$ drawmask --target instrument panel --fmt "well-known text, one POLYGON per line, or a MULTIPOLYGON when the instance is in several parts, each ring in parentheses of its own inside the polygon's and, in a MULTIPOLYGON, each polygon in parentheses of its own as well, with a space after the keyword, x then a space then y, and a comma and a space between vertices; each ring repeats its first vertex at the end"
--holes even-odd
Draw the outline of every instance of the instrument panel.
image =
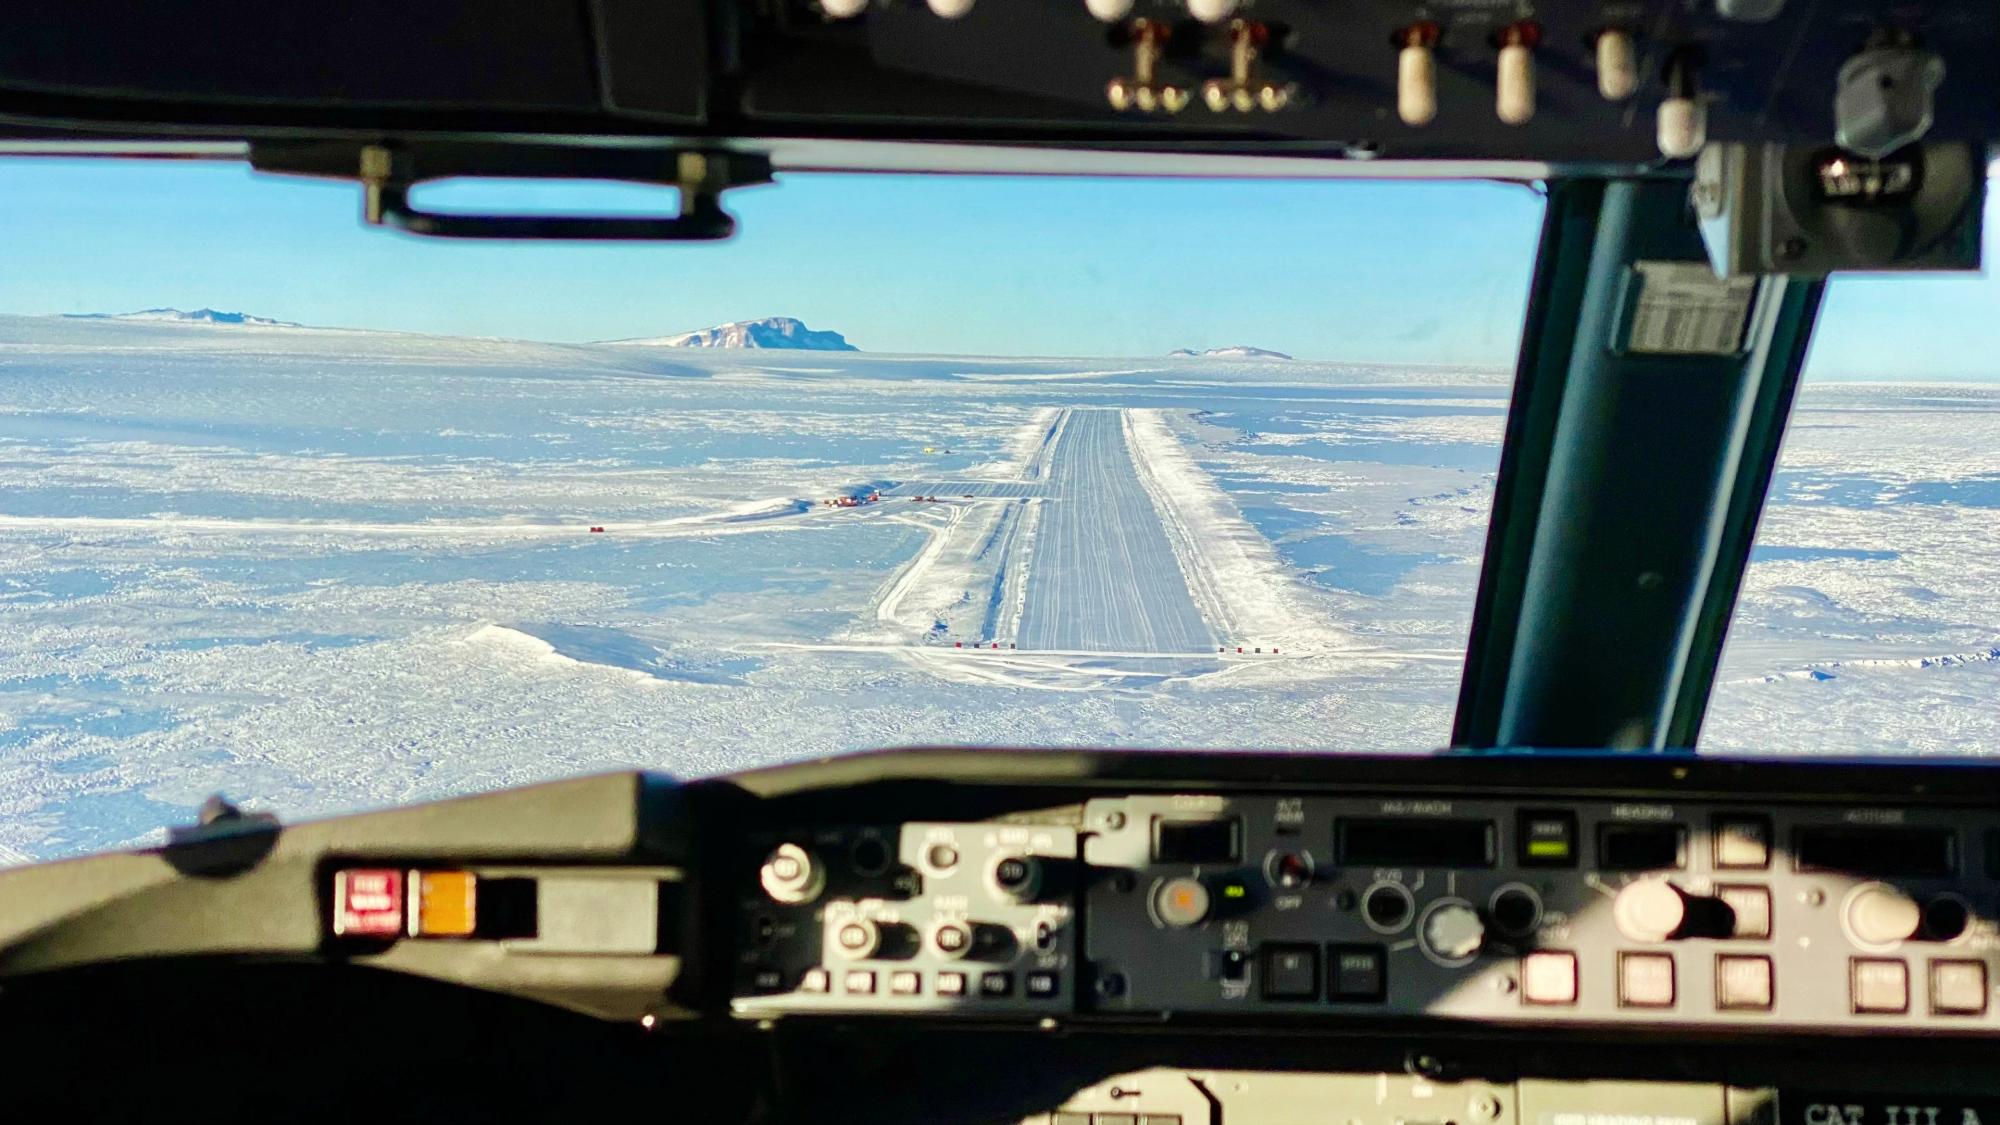
POLYGON ((902 823, 776 831, 754 841, 739 899, 743 914, 734 1011, 744 1016, 837 1012, 1096 1018, 1177 1016, 1320 1022, 1433 1019, 1516 1025, 1695 1026, 1734 1030, 1989 1032, 2000 1028, 1992 993, 2000 963, 1994 817, 1962 806, 1505 797, 1385 792, 1330 795, 1139 793, 1097 797, 1037 815, 1047 823, 902 823), (944 871, 934 861, 941 845, 958 859, 944 871))

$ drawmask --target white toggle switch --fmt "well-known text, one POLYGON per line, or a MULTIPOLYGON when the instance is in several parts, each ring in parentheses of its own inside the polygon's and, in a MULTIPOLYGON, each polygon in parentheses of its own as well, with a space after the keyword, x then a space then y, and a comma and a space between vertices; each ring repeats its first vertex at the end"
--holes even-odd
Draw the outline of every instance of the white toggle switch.
POLYGON ((926 0, 927 5, 934 14, 944 19, 958 19, 969 13, 973 6, 973 0, 926 0))
POLYGON ((1129 15, 1134 5, 1132 0, 1085 0, 1086 8, 1093 17, 1107 23, 1115 23, 1123 20, 1129 15))
POLYGON ((1412 126, 1423 126, 1434 119, 1437 109, 1437 84, 1434 53, 1430 45, 1413 41, 1401 48, 1398 59, 1397 110, 1402 123, 1412 126))
POLYGON ((1705 144, 1706 136, 1705 110, 1698 98, 1674 96, 1662 100, 1657 113, 1657 143, 1660 154, 1670 159, 1684 159, 1696 156, 1705 144))
POLYGON ((1202 22, 1212 24, 1228 19, 1235 11, 1238 5, 1238 0, 1187 0, 1187 8, 1191 15, 1202 22))
POLYGON ((1496 89, 1496 114, 1501 122, 1511 125, 1524 124, 1534 116, 1536 98, 1533 60, 1530 45, 1519 38, 1510 38, 1500 49, 1497 62, 1496 89))
POLYGON ((1635 44, 1630 33, 1621 29, 1612 28, 1601 31, 1596 40, 1596 61, 1600 94, 1607 100, 1618 101, 1631 96, 1639 86, 1635 44))

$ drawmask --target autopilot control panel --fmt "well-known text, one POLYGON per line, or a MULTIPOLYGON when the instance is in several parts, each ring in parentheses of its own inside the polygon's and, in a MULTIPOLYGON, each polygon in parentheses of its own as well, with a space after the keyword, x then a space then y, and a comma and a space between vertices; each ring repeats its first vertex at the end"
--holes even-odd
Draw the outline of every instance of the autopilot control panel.
POLYGON ((734 1011, 746 1017, 825 1012, 1086 1018, 1158 1015, 1328 1021, 1419 1018, 1529 1025, 1659 1025, 1800 1031, 1898 1029, 1989 1034, 2000 1030, 1993 990, 2000 965, 1999 817, 1961 805, 1719 801, 1633 795, 1580 799, 1389 791, 1368 793, 1132 793, 1096 796, 1028 822, 802 825, 757 838, 743 864, 734 1011))

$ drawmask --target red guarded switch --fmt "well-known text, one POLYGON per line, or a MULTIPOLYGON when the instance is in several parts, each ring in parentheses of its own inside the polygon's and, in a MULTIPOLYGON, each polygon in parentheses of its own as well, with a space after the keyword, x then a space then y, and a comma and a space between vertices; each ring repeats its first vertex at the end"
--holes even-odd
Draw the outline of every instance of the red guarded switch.
POLYGON ((334 886, 333 932, 336 936, 395 937, 402 933, 405 925, 403 872, 395 869, 347 869, 336 872, 334 886))

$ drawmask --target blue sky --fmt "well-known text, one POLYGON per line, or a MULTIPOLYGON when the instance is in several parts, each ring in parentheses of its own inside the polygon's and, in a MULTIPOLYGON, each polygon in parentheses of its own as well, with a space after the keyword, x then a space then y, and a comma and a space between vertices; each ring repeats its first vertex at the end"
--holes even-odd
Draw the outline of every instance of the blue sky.
MULTIPOLYGON (((234 164, 84 162, 18 158, 0 165, 0 312, 39 313, 209 306, 316 324, 567 341, 663 334, 756 316, 789 315, 841 332, 864 350, 1039 355, 1153 355, 1177 348, 1250 344, 1315 358, 1384 362, 1511 364, 1542 207, 1537 194, 1516 184, 1184 181, 801 175, 731 196, 742 233, 723 245, 481 244, 419 239, 361 226, 354 185, 255 175, 234 164)), ((1829 300, 1811 371, 1819 377, 2000 377, 2000 290, 1988 276, 1965 279, 1840 280, 1829 300)), ((533 202, 556 207, 580 202, 576 188, 542 187, 533 202)), ((594 202, 626 209, 649 196, 614 187, 594 202)), ((460 191, 459 203, 500 202, 460 191)))

